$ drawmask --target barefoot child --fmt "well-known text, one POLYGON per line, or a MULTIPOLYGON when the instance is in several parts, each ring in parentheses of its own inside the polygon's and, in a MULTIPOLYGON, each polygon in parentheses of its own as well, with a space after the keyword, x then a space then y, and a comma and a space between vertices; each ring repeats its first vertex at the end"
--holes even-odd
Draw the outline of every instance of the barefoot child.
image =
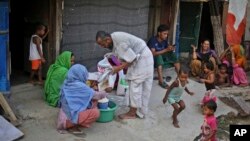
POLYGON ((163 103, 165 104, 167 100, 172 105, 174 109, 172 117, 173 119, 173 125, 177 128, 179 128, 180 127, 178 123, 177 116, 183 109, 184 111, 185 105, 185 104, 181 97, 184 91, 185 90, 188 94, 193 95, 194 93, 189 91, 187 87, 186 86, 188 82, 187 83, 188 75, 188 71, 181 69, 179 72, 178 77, 171 85, 167 91, 164 98, 163 99, 163 103))
POLYGON ((210 99, 214 99, 212 100, 216 101, 216 96, 214 95, 215 89, 215 77, 214 70, 213 72, 214 67, 212 63, 213 62, 206 62, 205 61, 204 66, 205 79, 200 79, 201 84, 202 83, 205 83, 206 90, 207 90, 204 97, 203 98, 201 102, 201 107, 203 107, 205 103, 209 101, 210 99))
POLYGON ((215 110, 216 112, 217 106, 217 105, 215 101, 211 100, 207 102, 204 106, 203 111, 205 115, 204 120, 204 122, 201 128, 202 131, 201 136, 201 137, 200 141, 216 141, 217 122, 216 117, 214 115, 215 110))
POLYGON ((47 28, 47 32, 45 34, 46 27, 42 24, 38 24, 36 28, 35 34, 31 36, 30 46, 29 59, 31 62, 31 69, 30 82, 33 83, 34 83, 34 77, 35 73, 38 73, 38 77, 39 81, 38 84, 43 84, 42 77, 42 63, 44 63, 46 62, 44 58, 43 53, 42 41, 47 35, 49 30, 47 28))
POLYGON ((227 71, 227 65, 223 63, 220 65, 219 66, 219 71, 216 75, 216 79, 215 84, 216 85, 220 87, 226 87, 230 86, 230 82, 229 75, 227 71))

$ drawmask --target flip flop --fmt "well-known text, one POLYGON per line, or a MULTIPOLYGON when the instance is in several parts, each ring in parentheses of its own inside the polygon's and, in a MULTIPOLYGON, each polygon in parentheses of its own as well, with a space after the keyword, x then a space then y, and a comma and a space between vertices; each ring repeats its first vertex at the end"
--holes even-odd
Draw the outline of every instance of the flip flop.
POLYGON ((141 119, 143 119, 145 117, 142 113, 137 110, 136 112, 136 116, 141 119))
POLYGON ((169 85, 165 82, 161 82, 163 83, 159 83, 160 86, 165 89, 168 89, 169 85))
POLYGON ((171 76, 168 76, 164 79, 168 82, 172 81, 171 80, 171 76))
POLYGON ((69 134, 70 133, 74 135, 86 135, 83 131, 78 128, 72 128, 67 130, 69 134))

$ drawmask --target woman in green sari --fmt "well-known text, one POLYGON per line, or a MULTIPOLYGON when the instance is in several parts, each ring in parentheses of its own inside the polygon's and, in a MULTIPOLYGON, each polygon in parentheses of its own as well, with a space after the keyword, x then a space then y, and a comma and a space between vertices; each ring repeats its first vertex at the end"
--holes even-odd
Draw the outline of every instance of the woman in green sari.
POLYGON ((50 66, 48 71, 45 83, 44 92, 45 90, 45 99, 50 106, 52 106, 56 107, 60 96, 59 94, 61 85, 62 85, 65 79, 67 73, 72 64, 74 64, 74 57, 73 53, 68 51, 65 51, 59 55, 56 60, 55 63, 50 66))

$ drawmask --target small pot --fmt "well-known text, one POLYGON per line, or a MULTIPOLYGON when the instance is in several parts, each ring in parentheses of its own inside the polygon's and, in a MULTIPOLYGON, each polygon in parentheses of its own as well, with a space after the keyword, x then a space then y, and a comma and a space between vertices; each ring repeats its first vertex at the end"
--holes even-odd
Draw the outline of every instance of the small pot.
POLYGON ((98 101, 98 105, 97 105, 99 109, 108 109, 109 100, 106 98, 104 98, 98 101))

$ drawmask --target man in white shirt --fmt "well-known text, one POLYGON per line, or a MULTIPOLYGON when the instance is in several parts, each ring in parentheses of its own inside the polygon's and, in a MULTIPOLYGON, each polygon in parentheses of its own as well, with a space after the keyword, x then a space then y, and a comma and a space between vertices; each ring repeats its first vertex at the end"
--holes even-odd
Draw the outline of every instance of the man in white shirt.
POLYGON ((128 69, 126 76, 127 81, 129 86, 128 93, 126 96, 127 101, 127 105, 129 105, 130 109, 127 113, 118 116, 122 119, 132 119, 136 118, 136 115, 142 118, 147 114, 148 108, 148 104, 151 92, 152 85, 153 81, 153 73, 154 69, 153 67, 154 63, 153 60, 153 56, 146 44, 143 40, 133 35, 123 32, 114 32, 110 34, 104 31, 98 31, 96 35, 96 41, 101 47, 110 49, 114 53, 115 53, 122 62, 121 66, 113 66, 113 74, 125 68, 129 68, 128 69))

